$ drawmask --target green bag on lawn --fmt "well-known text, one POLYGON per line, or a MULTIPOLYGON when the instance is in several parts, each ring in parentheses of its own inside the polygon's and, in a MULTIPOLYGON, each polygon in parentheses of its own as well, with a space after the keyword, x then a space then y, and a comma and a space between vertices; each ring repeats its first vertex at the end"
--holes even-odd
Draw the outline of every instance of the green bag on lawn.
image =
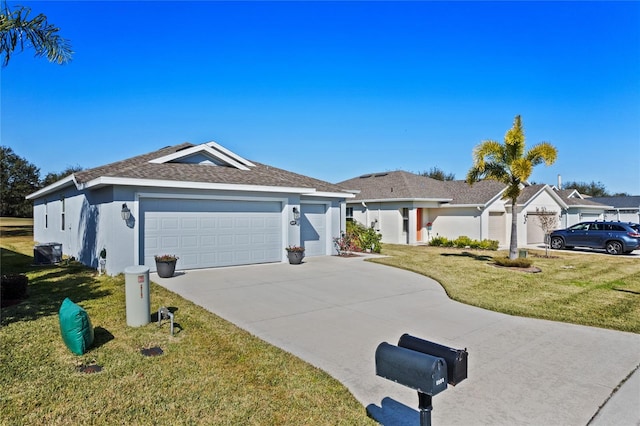
POLYGON ((65 298, 61 305, 59 312, 59 319, 61 334, 64 342, 69 349, 76 355, 81 355, 85 353, 94 341, 94 331, 89 317, 86 311, 81 307, 73 302, 69 298, 65 298))

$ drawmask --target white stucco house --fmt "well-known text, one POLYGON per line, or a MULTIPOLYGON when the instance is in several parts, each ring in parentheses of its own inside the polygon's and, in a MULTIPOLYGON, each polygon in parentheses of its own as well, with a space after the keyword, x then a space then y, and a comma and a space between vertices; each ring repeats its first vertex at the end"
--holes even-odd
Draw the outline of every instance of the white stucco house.
POLYGON ((613 206, 597 201, 592 198, 581 195, 576 189, 558 189, 554 188, 556 192, 564 202, 566 206, 560 217, 560 228, 565 228, 580 222, 598 220, 612 220, 616 221, 620 219, 614 219, 605 213, 614 207, 613 206))
POLYGON ((178 270, 286 261, 286 245, 303 245, 308 257, 334 254, 333 240, 345 227, 345 201, 355 196, 333 184, 248 160, 213 142, 196 145, 184 143, 113 163, 75 173, 28 196, 34 202, 34 240, 38 243, 60 242, 64 254, 74 257, 86 265, 97 267, 99 253, 104 248, 107 252, 106 272, 111 275, 121 273, 127 266, 144 265, 155 271, 154 254, 173 254, 179 257, 178 270))
POLYGON ((610 196, 608 197, 593 197, 589 198, 590 201, 604 204, 610 206, 604 213, 606 219, 604 220, 640 223, 640 196, 610 196))
MULTIPOLYGON (((371 226, 382 234, 382 243, 411 244, 426 243, 437 235, 452 239, 464 236, 479 240, 488 239, 497 240, 502 247, 508 246, 510 234, 512 213, 510 201, 502 198, 506 186, 498 181, 486 180, 470 185, 463 181, 441 181, 403 171, 366 174, 337 184, 343 188, 353 190, 355 197, 347 200, 347 220, 354 220, 367 226, 371 226)), ((558 227, 565 227, 578 222, 589 215, 603 214, 606 206, 583 199, 577 194, 562 194, 564 198, 548 184, 524 185, 517 204, 518 240, 520 244, 535 244, 544 242, 544 233, 536 217, 544 211, 558 216, 558 227)))

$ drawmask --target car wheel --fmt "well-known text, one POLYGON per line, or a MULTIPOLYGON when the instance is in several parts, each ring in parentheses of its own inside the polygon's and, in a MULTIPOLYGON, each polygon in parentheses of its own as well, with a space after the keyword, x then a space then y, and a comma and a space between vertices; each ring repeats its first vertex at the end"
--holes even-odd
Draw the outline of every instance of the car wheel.
POLYGON ((617 255, 617 254, 621 254, 623 252, 623 248, 621 243, 617 241, 610 241, 606 243, 606 250, 608 254, 617 255))
POLYGON ((560 249, 564 248, 564 240, 560 237, 552 237, 551 240, 551 248, 556 249, 560 249))

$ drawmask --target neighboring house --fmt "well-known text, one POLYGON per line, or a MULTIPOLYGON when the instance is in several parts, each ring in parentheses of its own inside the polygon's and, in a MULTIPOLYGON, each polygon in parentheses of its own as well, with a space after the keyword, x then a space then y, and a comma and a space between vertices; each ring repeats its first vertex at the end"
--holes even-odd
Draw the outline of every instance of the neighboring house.
POLYGON ((640 196, 613 196, 609 197, 591 197, 589 200, 611 206, 604 213, 604 220, 640 223, 640 196))
MULTIPOLYGON (((511 202, 502 198, 506 185, 493 180, 486 180, 470 185, 463 181, 441 181, 403 171, 365 174, 337 184, 356 193, 354 198, 347 200, 347 218, 372 227, 382 234, 382 241, 386 243, 403 244, 425 243, 437 235, 452 239, 464 236, 479 240, 488 239, 497 240, 503 247, 508 246, 511 227, 511 202)), ((524 185, 517 204, 518 240, 521 245, 544 242, 544 233, 536 217, 545 212, 561 216, 572 209, 549 185, 524 185)), ((605 207, 601 205, 597 208, 602 212, 605 207)))
POLYGON ((566 228, 579 222, 595 220, 605 220, 605 211, 614 207, 596 201, 592 198, 586 197, 582 195, 575 189, 559 190, 554 188, 556 192, 566 205, 566 207, 560 218, 559 228, 566 228))
POLYGON ((329 255, 334 253, 333 239, 345 228, 345 200, 354 196, 330 183, 247 160, 215 143, 196 144, 185 143, 103 166, 75 173, 28 196, 34 202, 34 240, 40 243, 54 242, 62 243, 64 254, 75 257, 84 264, 97 267, 100 250, 107 248, 107 274, 121 273, 127 266, 145 265, 155 271, 154 254, 174 254, 179 256, 178 269, 189 269, 286 261, 285 247, 289 245, 303 245, 307 256, 329 255))

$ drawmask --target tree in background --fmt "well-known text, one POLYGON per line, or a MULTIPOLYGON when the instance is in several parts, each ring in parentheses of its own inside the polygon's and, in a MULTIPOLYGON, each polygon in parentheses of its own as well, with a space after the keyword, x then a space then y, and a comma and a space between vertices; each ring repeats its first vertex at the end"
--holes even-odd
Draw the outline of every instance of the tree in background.
POLYGON ((14 51, 18 46, 20 51, 24 51, 25 45, 32 47, 35 51, 35 57, 46 56, 49 61, 63 64, 70 61, 73 53, 69 41, 57 35, 59 28, 47 22, 47 16, 40 14, 29 20, 30 8, 18 5, 14 10, 10 9, 6 1, 4 1, 0 13, 0 53, 4 56, 2 60, 2 67, 7 66, 14 51))
POLYGON ((0 147, 0 206, 0 216, 23 217, 32 217, 33 206, 31 201, 26 200, 25 196, 38 190, 40 184, 39 173, 39 169, 25 159, 15 154, 11 148, 3 146, 0 147))
POLYGON ((71 166, 67 167, 64 171, 58 173, 54 172, 49 172, 40 183, 40 187, 45 187, 58 181, 72 174, 83 170, 82 166, 77 165, 75 166, 71 166))
POLYGON ((521 184, 529 178, 534 166, 544 163, 548 166, 554 163, 557 157, 557 149, 548 142, 541 142, 525 152, 525 136, 521 121, 521 117, 517 114, 512 127, 505 135, 503 144, 493 140, 485 140, 475 147, 473 153, 474 162, 467 174, 466 180, 470 185, 483 179, 494 179, 507 185, 503 197, 511 201, 512 217, 509 258, 514 260, 517 256, 517 199, 521 192, 521 184))
POLYGON ((451 173, 446 173, 442 170, 437 167, 432 167, 428 172, 424 172, 420 173, 421 176, 425 176, 434 179, 442 181, 450 181, 455 180, 455 174, 451 173))
POLYGON ((569 181, 563 185, 565 189, 574 189, 578 191, 581 195, 586 195, 594 197, 621 196, 629 196, 629 194, 624 192, 620 193, 611 194, 606 190, 605 185, 601 182, 597 182, 593 181, 589 183, 583 182, 569 181))

